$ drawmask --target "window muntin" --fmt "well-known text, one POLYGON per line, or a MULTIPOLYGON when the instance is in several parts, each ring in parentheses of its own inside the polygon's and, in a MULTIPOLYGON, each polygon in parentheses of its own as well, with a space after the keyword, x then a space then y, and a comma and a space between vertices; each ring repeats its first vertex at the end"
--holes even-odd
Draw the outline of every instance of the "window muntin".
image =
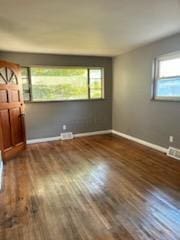
POLYGON ((103 68, 97 68, 75 67, 36 67, 26 68, 22 68, 22 72, 23 88, 25 101, 43 102, 44 101, 56 101, 75 100, 98 99, 102 99, 104 96, 103 90, 104 91, 103 83, 104 79, 104 72, 103 68), (27 76, 30 78, 29 81, 31 83, 27 91, 27 76), (30 73, 28 76, 25 69, 30 73), (29 89, 29 100, 27 95, 29 89))
POLYGON ((154 97, 155 99, 166 100, 180 100, 180 54, 176 54, 169 56, 165 56, 158 59, 156 59, 155 72, 155 78, 154 97))

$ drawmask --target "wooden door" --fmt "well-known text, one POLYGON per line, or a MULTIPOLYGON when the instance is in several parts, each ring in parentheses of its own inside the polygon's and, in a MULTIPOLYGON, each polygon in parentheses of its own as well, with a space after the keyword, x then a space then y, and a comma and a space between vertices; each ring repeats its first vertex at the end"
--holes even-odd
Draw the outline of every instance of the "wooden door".
POLYGON ((24 105, 22 93, 22 87, 20 73, 20 66, 15 64, 4 61, 0 61, 0 148, 2 152, 3 160, 7 160, 12 158, 25 148, 26 144, 25 132, 24 115, 24 105))

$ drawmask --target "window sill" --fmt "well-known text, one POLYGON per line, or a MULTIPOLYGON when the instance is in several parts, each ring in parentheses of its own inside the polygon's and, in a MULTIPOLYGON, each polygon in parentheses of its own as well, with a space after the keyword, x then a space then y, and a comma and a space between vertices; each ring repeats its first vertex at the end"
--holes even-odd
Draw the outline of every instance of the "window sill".
POLYGON ((82 99, 68 100, 60 100, 46 101, 24 101, 25 104, 40 103, 55 103, 70 102, 85 102, 83 101, 88 102, 99 101, 103 101, 107 100, 104 98, 99 98, 97 99, 82 99))
POLYGON ((155 97, 150 100, 154 101, 167 102, 180 102, 180 97, 173 98, 169 98, 168 97, 166 98, 165 98, 161 97, 163 98, 159 97, 155 97))

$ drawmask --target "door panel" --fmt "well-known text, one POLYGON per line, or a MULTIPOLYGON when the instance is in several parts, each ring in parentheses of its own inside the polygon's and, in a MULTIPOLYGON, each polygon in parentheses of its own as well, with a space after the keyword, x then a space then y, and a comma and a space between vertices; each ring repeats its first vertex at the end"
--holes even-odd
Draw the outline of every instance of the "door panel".
POLYGON ((10 109, 10 115, 11 129, 12 139, 13 145, 19 144, 19 143, 23 142, 22 122, 21 115, 21 111, 20 107, 18 107, 16 108, 10 109))
POLYGON ((3 144, 4 149, 9 148, 12 146, 11 135, 11 129, 9 115, 9 110, 1 110, 0 113, 0 117, 2 130, 3 144))
POLYGON ((3 158, 5 160, 12 158, 24 149, 26 145, 25 131, 24 116, 24 104, 22 94, 22 87, 20 81, 20 66, 15 64, 4 61, 0 61, 0 148, 2 152, 3 158))
POLYGON ((9 96, 10 102, 16 102, 20 101, 20 99, 19 90, 15 89, 11 90, 9 90, 9 96))
POLYGON ((8 95, 7 90, 0 90, 0 102, 3 103, 7 103, 8 101, 8 95))

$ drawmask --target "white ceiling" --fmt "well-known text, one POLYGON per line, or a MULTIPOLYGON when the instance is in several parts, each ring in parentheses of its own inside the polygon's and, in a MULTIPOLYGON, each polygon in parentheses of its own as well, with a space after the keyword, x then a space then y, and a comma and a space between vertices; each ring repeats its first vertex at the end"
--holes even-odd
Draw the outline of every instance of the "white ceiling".
POLYGON ((0 50, 49 53, 62 54, 96 55, 109 56, 115 56, 144 44, 164 37, 175 33, 180 32, 180 0, 0 0, 0 50))

